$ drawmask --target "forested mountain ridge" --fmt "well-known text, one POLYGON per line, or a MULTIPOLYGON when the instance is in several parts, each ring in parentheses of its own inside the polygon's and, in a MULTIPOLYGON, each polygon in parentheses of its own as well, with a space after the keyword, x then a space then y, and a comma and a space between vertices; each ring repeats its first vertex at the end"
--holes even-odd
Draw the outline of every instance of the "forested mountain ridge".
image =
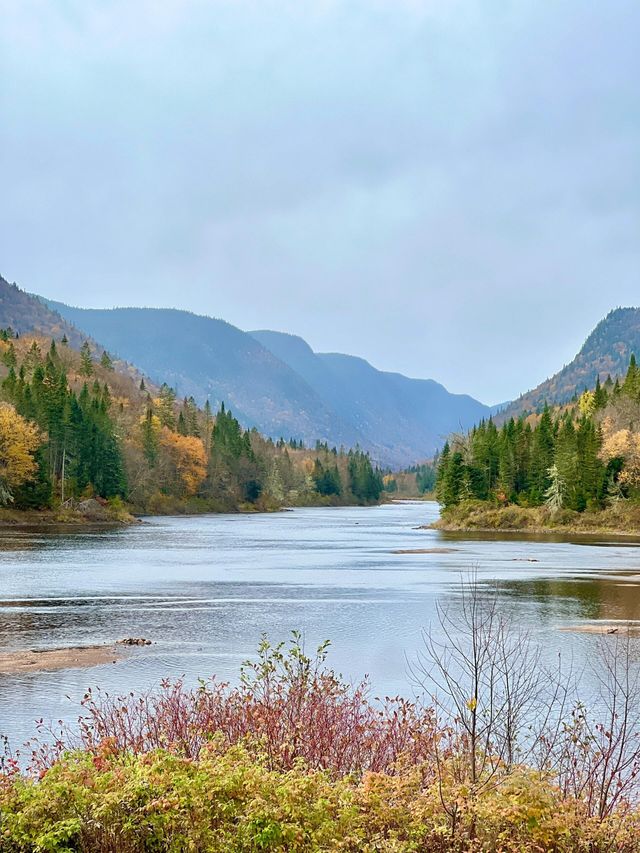
POLYGON ((332 446, 362 446, 379 464, 403 467, 431 457, 452 429, 467 428, 490 413, 489 408, 469 396, 451 394, 434 380, 418 380, 377 370, 362 359, 347 355, 314 353, 300 337, 274 332, 245 332, 224 321, 179 310, 142 308, 80 309, 47 300, 47 304, 124 359, 136 365, 159 384, 164 382, 176 389, 179 396, 191 396, 202 405, 207 398, 214 408, 224 399, 245 427, 253 427, 274 438, 291 436, 312 445, 317 440, 332 446))
POLYGON ((315 353, 303 339, 293 335, 265 330, 250 333, 282 360, 297 370, 314 390, 344 420, 352 424, 364 438, 365 444, 376 455, 401 465, 431 455, 450 431, 472 423, 490 414, 489 409, 467 395, 452 394, 436 381, 409 378, 400 374, 377 370, 363 358, 337 353, 315 353))
MULTIPOLYGON (((98 359, 104 351, 104 347, 95 341, 93 337, 77 327, 42 299, 19 288, 16 283, 10 283, 0 275, 0 329, 10 330, 18 335, 29 335, 39 337, 46 341, 55 340, 63 340, 73 349, 79 351, 84 343, 88 343, 91 351, 98 359)), ((138 383, 143 376, 134 366, 114 356, 109 356, 119 373, 128 375, 133 382, 138 383)))
POLYGON ((119 512, 123 501, 139 512, 218 511, 245 509, 277 509, 284 504, 367 503, 380 499, 383 479, 362 450, 339 451, 321 444, 308 448, 297 442, 272 441, 253 430, 245 430, 223 404, 215 416, 208 403, 200 409, 192 397, 177 401, 174 390, 164 383, 159 389, 118 370, 106 349, 97 354, 86 340, 78 351, 71 346, 65 332, 59 340, 0 328, 0 507, 11 506, 18 510, 54 510, 65 519, 87 504, 119 512))
POLYGON ((159 384, 165 383, 176 390, 179 396, 192 396, 201 405, 207 400, 215 411, 224 400, 247 429, 254 427, 264 434, 276 438, 284 436, 303 440, 307 444, 315 444, 316 440, 334 445, 355 446, 361 438, 357 431, 340 421, 300 376, 249 335, 225 321, 176 310, 148 308, 80 309, 48 301, 49 305, 121 357, 136 365, 159 384))
POLYGON ((563 404, 587 388, 593 388, 598 377, 603 384, 609 375, 614 378, 624 376, 632 353, 640 354, 640 308, 628 307, 614 309, 598 323, 572 361, 557 373, 509 404, 500 414, 500 421, 524 412, 538 411, 546 404, 563 404))
POLYGON ((72 345, 79 348, 86 337, 58 313, 38 298, 21 289, 14 283, 10 283, 0 275, 0 328, 10 328, 19 334, 36 331, 47 337, 61 338, 64 334, 72 345))

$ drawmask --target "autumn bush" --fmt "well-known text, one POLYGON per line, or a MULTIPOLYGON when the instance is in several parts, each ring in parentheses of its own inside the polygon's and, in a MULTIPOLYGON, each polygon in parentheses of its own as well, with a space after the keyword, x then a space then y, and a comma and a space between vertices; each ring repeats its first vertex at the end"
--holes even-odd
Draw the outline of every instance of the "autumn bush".
POLYGON ((224 747, 249 742, 271 769, 287 771, 301 760, 309 768, 326 770, 334 776, 373 771, 393 773, 399 760, 413 764, 425 761, 432 752, 436 726, 434 712, 399 697, 372 702, 366 680, 355 685, 346 682, 325 665, 329 643, 323 644, 312 658, 304 653, 299 633, 294 632, 290 643, 273 646, 263 637, 255 660, 243 663, 239 686, 233 687, 215 680, 201 681, 197 688, 186 688, 182 681, 164 681, 159 691, 115 697, 101 691, 89 691, 82 700, 83 712, 74 731, 49 732, 54 736, 36 742, 29 758, 30 769, 37 774, 47 771, 71 746, 96 754, 105 746, 117 753, 141 754, 163 748, 195 761, 214 735, 224 747))
POLYGON ((310 769, 300 761, 287 771, 269 768, 269 761, 242 745, 226 748, 214 737, 195 761, 162 749, 138 755, 108 751, 68 753, 38 781, 21 778, 5 786, 0 794, 2 850, 12 853, 27 851, 81 851, 85 853, 141 853, 145 851, 339 851, 488 851, 614 851, 625 853, 637 850, 640 827, 634 815, 599 822, 586 814, 580 803, 560 797, 557 791, 537 775, 523 770, 513 775, 507 784, 470 802, 466 791, 460 790, 455 794, 468 805, 453 836, 437 784, 426 782, 419 764, 394 775, 378 772, 335 778, 328 771, 310 769))
POLYGON ((297 633, 288 645, 262 641, 255 659, 243 665, 239 684, 234 687, 211 680, 189 689, 181 682, 165 683, 160 692, 114 697, 98 691, 86 693, 78 728, 35 743, 29 756, 4 755, 0 777, 0 850, 10 853, 139 853, 166 851, 359 851, 478 853, 484 852, 627 853, 640 850, 640 702, 629 641, 612 637, 600 662, 600 722, 579 703, 570 705, 564 678, 545 672, 538 651, 527 636, 509 626, 491 598, 473 581, 462 588, 459 608, 439 607, 440 632, 425 636, 425 650, 415 669, 442 683, 446 691, 427 708, 400 698, 371 698, 367 683, 349 684, 326 665, 328 643, 308 657, 297 633))

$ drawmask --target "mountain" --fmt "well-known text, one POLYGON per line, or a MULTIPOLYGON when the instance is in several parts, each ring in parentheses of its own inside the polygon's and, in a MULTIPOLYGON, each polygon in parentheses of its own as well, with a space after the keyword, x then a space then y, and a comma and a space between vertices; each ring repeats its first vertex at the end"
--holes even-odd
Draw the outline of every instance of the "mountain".
POLYGON ((173 309, 135 308, 95 309, 77 308, 31 295, 0 278, 0 327, 10 326, 19 332, 32 331, 60 339, 64 334, 77 349, 85 339, 101 342, 92 346, 98 351, 105 347, 112 355, 134 366, 158 384, 165 382, 176 389, 179 396, 193 396, 199 404, 208 399, 215 409, 223 400, 246 427, 255 427, 267 436, 302 439, 309 446, 319 440, 333 446, 362 446, 378 463, 395 466, 409 465, 433 455, 451 430, 466 429, 491 411, 469 396, 451 394, 438 382, 408 378, 398 374, 379 371, 363 359, 335 353, 315 353, 302 338, 276 332, 245 332, 222 320, 173 309))
POLYGON ((315 443, 316 439, 346 446, 356 445, 361 437, 350 425, 341 422, 302 378, 250 335, 224 321, 173 309, 136 308, 82 309, 48 301, 48 305, 58 311, 68 320, 105 345, 109 350, 135 364, 158 383, 165 382, 177 390, 179 396, 193 396, 199 404, 208 399, 215 410, 223 400, 246 427, 255 427, 266 435, 301 438, 307 443, 315 443))
POLYGON ((173 309, 128 308, 106 309, 80 309, 49 301, 51 307, 104 344, 111 351, 133 363, 155 380, 177 388, 179 395, 192 395, 199 402, 209 398, 213 406, 224 400, 246 426, 255 426, 267 435, 301 438, 307 443, 326 440, 330 445, 363 446, 381 463, 398 466, 412 464, 433 454, 449 431, 468 427, 489 413, 489 409, 467 395, 453 395, 433 380, 417 380, 377 370, 362 359, 340 354, 316 354, 301 337, 266 331, 246 333, 224 321, 173 309))
POLYGON ((489 414, 489 409, 467 395, 452 395, 440 384, 432 380, 411 379, 399 374, 377 370, 362 358, 336 353, 315 353, 304 340, 293 335, 264 330, 251 332, 253 336, 299 373, 318 394, 343 419, 354 425, 365 438, 365 445, 381 458, 392 459, 398 464, 424 459, 438 448, 447 434, 466 425, 471 425, 489 414))
POLYGON ((612 310, 589 335, 574 359, 557 373, 509 404, 500 414, 500 418, 514 416, 527 411, 535 411, 546 403, 566 403, 577 393, 594 386, 597 376, 603 382, 609 375, 613 378, 625 375, 632 352, 640 357, 640 308, 629 307, 612 310))
POLYGON ((20 334, 31 331, 37 330, 47 337, 59 339, 65 335, 73 347, 79 348, 82 344, 86 337, 58 313, 38 298, 22 290, 14 283, 10 283, 0 275, 0 327, 9 328, 20 334))

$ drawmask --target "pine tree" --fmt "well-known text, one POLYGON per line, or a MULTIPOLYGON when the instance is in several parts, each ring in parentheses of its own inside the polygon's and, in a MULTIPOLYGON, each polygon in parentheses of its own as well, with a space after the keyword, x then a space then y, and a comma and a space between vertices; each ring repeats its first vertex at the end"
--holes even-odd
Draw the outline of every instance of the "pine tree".
POLYGON ((158 436, 156 427, 154 421, 154 415, 152 407, 148 405, 141 427, 142 447, 145 458, 149 466, 153 467, 156 463, 158 455, 158 436))
POLYGON ((635 354, 632 354, 630 358, 628 369, 622 388, 623 393, 630 397, 631 399, 636 400, 640 399, 640 370, 636 362, 635 354))
POLYGON ((555 442, 554 427, 549 409, 545 405, 540 421, 534 431, 531 458, 530 493, 530 500, 534 505, 541 503, 543 497, 550 484, 549 479, 549 471, 554 461, 554 446, 555 442))
POLYGON ((164 382, 160 389, 156 413, 162 426, 165 426, 172 430, 176 427, 175 408, 176 392, 164 382))
POLYGON ((11 370, 15 370, 17 363, 17 359, 15 349, 13 342, 9 342, 7 349, 3 352, 2 359, 3 364, 11 370))
POLYGON ((101 357, 100 363, 102 368, 109 371, 113 371, 114 367, 112 359, 110 355, 107 350, 104 350, 101 357))
POLYGON ((81 362, 79 371, 82 376, 89 377, 93 375, 94 370, 90 346, 86 340, 82 346, 80 353, 81 362))
POLYGON ((437 496, 440 503, 446 508, 458 504, 462 497, 465 473, 465 468, 462 453, 458 451, 451 451, 446 444, 440 462, 437 491, 437 496))
POLYGON ((597 376, 594 394, 595 409, 598 410, 604 409, 608 400, 607 388, 601 385, 599 376, 597 376))

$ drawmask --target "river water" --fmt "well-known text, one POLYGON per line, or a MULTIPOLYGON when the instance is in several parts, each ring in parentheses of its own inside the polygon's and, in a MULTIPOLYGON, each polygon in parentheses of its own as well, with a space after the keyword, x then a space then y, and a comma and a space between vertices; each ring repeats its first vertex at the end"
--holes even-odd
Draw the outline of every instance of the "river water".
POLYGON ((33 734, 36 718, 73 720, 78 715, 78 701, 87 687, 97 685, 114 692, 151 688, 163 678, 185 676, 189 682, 215 673, 224 680, 236 680, 240 663, 254 652, 262 632, 274 640, 285 639, 293 628, 303 631, 308 649, 329 638, 332 643, 330 663, 351 680, 369 675, 376 695, 410 694, 415 690, 406 667, 422 644, 422 632, 434 619, 436 601, 456 603, 461 575, 476 569, 481 582, 497 582, 501 606, 538 638, 551 659, 559 650, 579 668, 592 658, 599 637, 585 633, 559 630, 600 620, 640 620, 640 548, 630 539, 539 537, 514 536, 506 540, 493 537, 444 534, 418 527, 437 518, 437 504, 410 501, 369 508, 308 508, 274 514, 149 518, 144 524, 107 532, 54 533, 4 529, 0 534, 0 648, 4 651, 105 643, 133 635, 151 638, 153 646, 132 650, 122 662, 85 669, 0 676, 0 730, 17 745, 33 734), (414 553, 419 549, 435 549, 435 553, 414 553))

